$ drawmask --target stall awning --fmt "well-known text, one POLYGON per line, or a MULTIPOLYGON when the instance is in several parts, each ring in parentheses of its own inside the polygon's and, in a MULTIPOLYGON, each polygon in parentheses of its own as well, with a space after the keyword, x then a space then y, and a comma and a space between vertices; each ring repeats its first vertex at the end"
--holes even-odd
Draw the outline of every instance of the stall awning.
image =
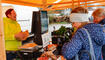
POLYGON ((2 0, 2 3, 7 3, 19 5, 30 6, 43 8, 43 5, 47 4, 51 4, 57 1, 58 0, 2 0))
POLYGON ((89 7, 94 7, 101 6, 105 6, 105 2, 104 4, 105 0, 2 0, 3 4, 4 3, 16 4, 19 5, 30 6, 43 8, 45 10, 55 10, 60 9, 73 8, 78 6, 89 7), (94 4, 97 3, 97 5, 94 4), (92 5, 93 4, 95 5, 92 5))
MULTIPOLYGON (((72 8, 80 6, 85 7, 92 7, 105 6, 105 0, 70 0, 72 1, 68 0, 62 0, 62 1, 58 3, 54 3, 53 2, 52 7, 51 7, 46 10, 52 10, 61 9, 72 8)), ((50 5, 52 4, 47 4, 50 5)))

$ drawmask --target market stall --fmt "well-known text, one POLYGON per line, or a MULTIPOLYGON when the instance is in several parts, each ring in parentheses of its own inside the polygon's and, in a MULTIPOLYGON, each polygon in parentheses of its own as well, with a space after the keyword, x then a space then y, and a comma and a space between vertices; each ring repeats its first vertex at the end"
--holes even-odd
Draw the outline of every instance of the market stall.
POLYGON ((7 3, 19 5, 30 6, 35 7, 39 7, 43 9, 41 10, 48 10, 46 11, 53 10, 60 10, 68 8, 72 8, 80 6, 87 7, 92 7, 105 6, 105 1, 103 0, 29 0, 31 1, 25 0, 0 0, 0 59, 2 60, 6 60, 5 56, 6 58, 5 51, 5 45, 4 41, 5 43, 4 38, 3 26, 2 13, 2 8, 1 4, 3 3, 7 3), (98 3, 98 5, 90 5, 92 4, 96 4, 94 3, 98 3))

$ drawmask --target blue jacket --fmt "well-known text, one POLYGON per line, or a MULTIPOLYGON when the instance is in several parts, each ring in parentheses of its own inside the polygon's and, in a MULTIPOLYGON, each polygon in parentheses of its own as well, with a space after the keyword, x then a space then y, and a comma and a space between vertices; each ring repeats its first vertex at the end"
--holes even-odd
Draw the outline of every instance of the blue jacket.
MULTIPOLYGON (((79 28, 73 37, 72 40, 71 40, 67 43, 64 44, 62 48, 62 53, 64 57, 68 60, 72 59, 75 55, 79 53, 79 51, 84 50, 85 50, 89 51, 90 49, 88 38, 87 34, 84 30, 80 28, 80 30, 79 28)), ((97 24, 91 23, 92 24, 88 24, 83 27, 84 29, 85 27, 88 31, 91 37, 92 41, 95 54, 96 58, 96 60, 102 60, 101 51, 102 46, 105 44, 105 32, 103 32, 103 30, 105 27, 105 25, 102 26, 101 24, 97 24)), ((86 53, 82 54, 82 55, 80 60, 89 60, 89 58, 87 54, 86 53)))
MULTIPOLYGON (((103 60, 105 60, 105 45, 103 45, 102 50, 103 60)), ((104 23, 105 25, 105 18, 98 23, 103 25, 104 23)))

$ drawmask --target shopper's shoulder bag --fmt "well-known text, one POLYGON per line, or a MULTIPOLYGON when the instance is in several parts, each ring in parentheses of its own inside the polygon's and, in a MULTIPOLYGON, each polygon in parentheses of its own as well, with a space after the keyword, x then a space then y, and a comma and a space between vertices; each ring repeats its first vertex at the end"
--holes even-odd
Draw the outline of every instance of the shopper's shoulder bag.
POLYGON ((80 60, 79 57, 80 56, 84 53, 87 53, 89 57, 89 60, 96 60, 94 52, 94 50, 91 38, 89 33, 87 29, 83 28, 82 29, 87 33, 89 42, 90 47, 90 51, 89 52, 86 50, 81 50, 80 52, 81 54, 80 55, 78 54, 75 56, 75 60, 80 60))

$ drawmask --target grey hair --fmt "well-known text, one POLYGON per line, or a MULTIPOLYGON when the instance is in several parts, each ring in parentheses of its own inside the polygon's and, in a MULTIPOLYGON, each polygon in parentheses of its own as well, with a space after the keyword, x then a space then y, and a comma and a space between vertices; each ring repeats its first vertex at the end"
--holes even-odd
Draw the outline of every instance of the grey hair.
POLYGON ((97 16, 98 17, 105 16, 105 9, 103 8, 99 8, 95 10, 92 14, 92 16, 97 16))

